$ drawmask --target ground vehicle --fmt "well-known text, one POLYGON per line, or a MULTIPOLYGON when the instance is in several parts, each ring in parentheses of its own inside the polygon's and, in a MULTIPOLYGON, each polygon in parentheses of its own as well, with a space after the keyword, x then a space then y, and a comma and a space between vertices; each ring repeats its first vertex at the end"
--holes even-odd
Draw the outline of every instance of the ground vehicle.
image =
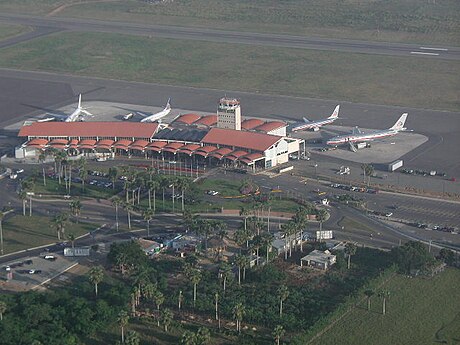
POLYGON ((209 195, 215 196, 215 195, 219 194, 219 192, 212 190, 210 190, 206 193, 209 195))
POLYGON ((24 169, 18 169, 17 171, 16 169, 16 174, 19 174, 24 172, 24 169))
POLYGON ((44 258, 45 260, 54 261, 57 259, 54 255, 45 255, 44 258))
POLYGON ((132 117, 133 119, 134 114, 131 112, 127 114, 122 117, 123 120, 126 121, 131 119, 132 117))
POLYGON ((17 179, 17 174, 13 173, 11 174, 10 175, 10 179, 17 179))
POLYGON ((340 175, 349 175, 350 173, 350 168, 347 166, 341 166, 339 170, 336 173, 340 175))

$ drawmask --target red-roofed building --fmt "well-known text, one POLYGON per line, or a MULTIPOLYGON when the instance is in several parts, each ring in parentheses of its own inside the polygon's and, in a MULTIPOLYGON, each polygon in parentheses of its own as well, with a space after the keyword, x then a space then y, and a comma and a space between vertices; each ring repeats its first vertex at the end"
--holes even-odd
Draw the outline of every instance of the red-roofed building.
POLYGON ((242 129, 247 130, 251 130, 265 123, 264 122, 263 120, 252 118, 254 119, 247 119, 242 122, 241 127, 242 129))
POLYGON ((257 131, 262 132, 273 135, 286 136, 286 131, 287 125, 285 122, 281 121, 268 121, 261 125, 254 128, 253 129, 257 131))
POLYGON ((191 125, 192 124, 201 118, 201 116, 197 114, 193 113, 187 113, 189 114, 184 114, 178 117, 174 122, 177 122, 182 123, 187 125, 191 125))
POLYGON ((221 147, 224 146, 235 149, 239 148, 263 152, 280 141, 282 137, 258 133, 230 130, 228 129, 212 128, 201 141, 202 143, 209 144, 215 144, 221 147))
POLYGON ((216 125, 217 123, 217 115, 212 115, 209 115, 201 117, 201 118, 193 123, 195 125, 200 126, 211 127, 216 125))

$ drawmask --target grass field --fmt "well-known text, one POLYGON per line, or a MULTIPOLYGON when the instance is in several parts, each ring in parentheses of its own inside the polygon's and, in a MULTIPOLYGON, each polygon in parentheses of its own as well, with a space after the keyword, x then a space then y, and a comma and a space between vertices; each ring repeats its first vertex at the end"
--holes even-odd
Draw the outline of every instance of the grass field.
POLYGON ((21 44, 0 51, 0 67, 45 71, 177 85, 280 94, 327 99, 450 110, 460 110, 459 81, 460 62, 406 57, 393 57, 331 52, 312 51, 190 41, 160 39, 95 33, 62 33, 21 44), (238 53, 228 54, 229 48, 233 49, 238 53))
MULTIPOLYGON (((3 229, 5 254, 42 245, 58 242, 56 231, 51 226, 51 217, 37 216, 31 216, 33 217, 18 215, 13 215, 15 216, 5 218, 3 222, 3 229)), ((72 233, 77 237, 97 228, 95 224, 81 223, 77 224, 70 221, 65 228, 65 232, 67 235, 72 233)))
POLYGON ((389 344, 410 345, 415 344, 419 345, 440 343, 445 344, 460 344, 460 292, 458 288, 460 284, 460 269, 448 269, 443 273, 432 278, 408 278, 398 275, 387 283, 384 287, 391 294, 387 304, 387 314, 382 316, 382 301, 376 296, 372 297, 371 310, 367 312, 367 304, 366 300, 332 328, 311 344, 317 345, 342 344, 362 344, 385 345, 389 344))
POLYGON ((384 2, 371 0, 311 0, 307 3, 303 0, 280 1, 266 0, 234 0, 230 2, 225 0, 178 0, 155 4, 150 4, 146 1, 129 0, 119 1, 100 1, 88 0, 81 3, 75 0, 18 0, 12 1, 0 0, 0 11, 5 11, 42 14, 51 12, 62 4, 74 4, 61 9, 56 15, 172 25, 210 27, 222 29, 267 32, 293 33, 299 35, 310 35, 372 40, 430 43, 460 45, 460 27, 458 23, 460 12, 460 3, 455 0, 432 1, 420 0, 408 0, 404 1, 390 0, 384 2))
POLYGON ((0 41, 4 40, 4 39, 18 35, 30 30, 28 27, 15 25, 8 25, 0 24, 0 41))

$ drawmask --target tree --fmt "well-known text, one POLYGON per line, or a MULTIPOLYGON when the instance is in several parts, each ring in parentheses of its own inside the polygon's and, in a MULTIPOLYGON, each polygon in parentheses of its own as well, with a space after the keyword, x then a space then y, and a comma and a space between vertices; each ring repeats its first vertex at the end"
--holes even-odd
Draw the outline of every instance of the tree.
POLYGON ((280 345, 280 341, 281 337, 283 337, 285 333, 285 331, 282 325, 277 325, 274 329, 273 333, 272 334, 277 345, 280 345))
POLYGON ((187 190, 190 186, 190 181, 186 178, 180 178, 178 181, 177 185, 178 187, 181 191, 182 212, 184 211, 185 207, 185 190, 187 190))
POLYGON ((372 290, 367 290, 363 293, 366 295, 367 299, 367 310, 369 311, 371 307, 371 298, 374 294, 374 291, 372 290))
POLYGON ((58 239, 59 242, 61 240, 61 236, 64 237, 65 233, 65 227, 68 221, 68 214, 64 212, 55 215, 51 220, 51 227, 52 227, 56 230, 58 239))
POLYGON ((104 271, 103 267, 99 266, 95 266, 91 268, 88 273, 89 280, 95 287, 95 294, 97 297, 98 293, 98 284, 103 281, 104 275, 104 271))
POLYGON ((322 231, 322 225, 323 223, 326 219, 327 215, 327 211, 323 209, 319 209, 317 212, 316 216, 316 220, 320 223, 320 231, 322 231))
POLYGON ((123 206, 127 213, 128 225, 129 230, 131 230, 131 212, 132 212, 134 208, 133 207, 130 203, 124 203, 123 206))
POLYGON ((182 335, 180 344, 183 345, 196 345, 196 334, 188 330, 186 330, 182 335))
POLYGON ((211 335, 209 329, 205 327, 200 327, 197 332, 196 335, 196 345, 204 345, 208 344, 211 340, 211 335))
POLYGON ((179 291, 178 300, 178 308, 180 312, 182 305, 184 297, 183 296, 182 290, 179 291))
POLYGON ((118 196, 114 196, 112 199, 112 204, 115 208, 116 224, 116 230, 119 231, 119 227, 118 212, 118 208, 121 204, 122 206, 122 200, 118 196))
POLYGON ((245 308, 243 304, 242 303, 238 303, 234 306, 233 311, 233 317, 236 321, 236 326, 238 333, 241 333, 241 324, 243 317, 245 313, 245 308))
POLYGON ((398 265, 401 272, 408 274, 411 274, 411 270, 423 270, 425 269, 434 262, 433 256, 429 253, 427 249, 421 242, 413 241, 407 241, 404 245, 392 249, 392 253, 394 257, 395 261, 398 265))
POLYGON ((157 320, 158 327, 160 324, 160 306, 164 303, 165 299, 165 298, 162 292, 158 290, 157 289, 153 295, 153 298, 157 308, 158 317, 157 320))
POLYGON ((3 255, 4 253, 4 248, 3 235, 3 231, 2 222, 4 218, 4 214, 1 210, 0 213, 0 254, 3 255))
POLYGON ((247 216, 249 216, 251 212, 252 211, 248 208, 243 206, 239 208, 241 209, 240 210, 239 215, 243 217, 244 217, 244 230, 247 230, 247 216))
MULTIPOLYGON (((453 251, 449 249, 443 248, 442 248, 439 253, 439 254, 438 258, 445 263, 450 266, 452 266, 455 262, 455 255, 453 251)), ((1 227, 1 215, 0 217, 0 229, 1 227)))
POLYGON ((262 237, 261 235, 257 235, 255 236, 254 236, 251 242, 251 249, 256 252, 256 262, 258 266, 259 264, 259 251, 263 244, 262 241, 262 237))
POLYGON ((151 203, 151 194, 153 190, 153 210, 156 211, 156 191, 159 187, 160 185, 157 179, 155 179, 147 182, 149 206, 149 210, 150 209, 152 208, 151 203))
POLYGON ((201 271, 198 269, 192 268, 189 273, 189 278, 191 282, 193 285, 193 305, 195 308, 197 293, 197 286, 198 284, 201 280, 201 271))
POLYGON ((390 292, 386 290, 383 290, 378 293, 378 297, 382 298, 382 314, 385 315, 386 313, 386 299, 390 296, 390 292))
POLYGON ((80 200, 77 199, 70 202, 69 205, 72 215, 75 216, 77 224, 78 224, 78 217, 80 216, 81 212, 82 205, 80 200))
POLYGON ((162 310, 161 316, 161 320, 164 326, 165 333, 166 332, 168 332, 168 328, 170 325, 173 319, 173 314, 170 309, 165 308, 167 309, 162 310))
POLYGON ((23 216, 27 215, 26 214, 26 210, 27 196, 27 192, 25 190, 21 189, 19 193, 18 193, 21 200, 22 200, 23 212, 23 216))
POLYGON ((241 229, 237 229, 234 234, 234 239, 237 244, 241 247, 246 243, 246 248, 248 248, 248 243, 252 236, 250 231, 246 228, 239 228, 241 229))
POLYGON ((345 253, 348 257, 348 263, 347 268, 350 269, 351 260, 351 256, 356 254, 356 249, 357 251, 356 245, 350 242, 348 242, 345 246, 345 253))
POLYGON ((238 254, 235 258, 235 263, 238 267, 238 284, 241 285, 241 269, 245 269, 249 264, 249 260, 247 256, 246 255, 238 254))
POLYGON ((124 343, 124 328, 127 326, 129 319, 128 313, 124 310, 121 310, 118 315, 117 321, 120 327, 121 331, 121 342, 124 343))
POLYGON ((143 211, 143 217, 146 222, 147 226, 147 236, 150 236, 150 222, 152 219, 154 215, 154 213, 153 209, 147 209, 143 211))
POLYGON ((139 345, 140 343, 140 338, 137 332, 133 331, 129 331, 127 334, 125 341, 125 344, 128 345, 139 345))
POLYGON ((46 186, 46 177, 44 163, 46 159, 46 153, 44 151, 40 151, 40 153, 38 157, 38 161, 41 162, 42 166, 42 167, 43 185, 46 186))
POLYGON ((111 179, 112 183, 112 188, 115 189, 115 184, 117 179, 119 175, 119 171, 117 167, 113 166, 115 167, 110 167, 108 171, 108 177, 111 179))
POLYGON ((4 320, 3 319, 3 314, 6 312, 7 308, 6 302, 2 301, 0 301, 0 321, 4 320))
POLYGON ((291 246, 290 236, 291 236, 293 229, 293 223, 291 222, 287 222, 281 226, 281 231, 284 237, 285 242, 285 246, 284 251, 285 260, 287 260, 288 250, 288 245, 291 246))
POLYGON ((68 240, 71 241, 72 249, 74 249, 75 241, 76 238, 74 234, 72 233, 71 232, 68 236, 68 240))
POLYGON ((289 295, 289 291, 287 287, 288 286, 283 285, 282 284, 278 290, 278 294, 280 301, 280 310, 279 308, 280 317, 282 317, 283 307, 283 303, 287 298, 289 295))
POLYGON ((368 178, 368 182, 367 184, 369 187, 370 183, 370 179, 372 175, 374 172, 374 168, 372 165, 368 164, 362 164, 361 167, 363 171, 363 178, 364 184, 366 181, 366 175, 368 178))
POLYGON ((266 248, 266 262, 268 265, 269 257, 269 252, 271 249, 274 238, 274 235, 270 233, 264 233, 262 236, 262 243, 266 248))
POLYGON ((225 294, 226 288, 226 283, 228 279, 229 278, 230 278, 232 274, 232 270, 230 265, 224 262, 220 264, 219 271, 223 284, 223 290, 225 294))

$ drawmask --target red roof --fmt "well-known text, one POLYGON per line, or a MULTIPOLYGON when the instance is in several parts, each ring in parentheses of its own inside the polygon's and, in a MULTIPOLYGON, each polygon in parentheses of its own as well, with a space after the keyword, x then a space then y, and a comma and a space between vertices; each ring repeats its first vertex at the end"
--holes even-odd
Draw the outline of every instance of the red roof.
POLYGON ((280 140, 283 137, 259 133, 240 131, 216 128, 211 128, 210 130, 201 141, 204 143, 217 144, 253 150, 260 151, 265 151, 280 140))
POLYGON ((246 119, 248 120, 244 120, 241 124, 241 127, 246 130, 249 130, 259 126, 263 124, 265 122, 259 119, 246 119))
POLYGON ((96 140, 90 139, 83 139, 85 140, 81 140, 78 145, 79 148, 88 149, 94 149, 95 143, 96 145, 96 140))
POLYGON ((48 140, 46 139, 41 139, 37 138, 29 141, 26 145, 29 146, 34 146, 41 147, 43 148, 48 142, 48 140))
POLYGON ((132 141, 125 139, 120 139, 122 140, 118 140, 113 146, 115 148, 129 149, 127 148, 131 145, 132 141))
POLYGON ((78 143, 78 139, 72 139, 71 141, 70 139, 69 146, 71 148, 76 148, 78 143))
POLYGON ((217 124, 217 115, 209 115, 201 117, 199 120, 198 120, 193 123, 193 124, 198 125, 202 125, 207 126, 209 127, 217 124))
POLYGON ((151 138, 156 132, 158 127, 158 123, 124 122, 35 122, 29 125, 24 125, 20 130, 18 136, 21 137, 104 137, 122 137, 151 138))
POLYGON ((109 139, 104 139, 106 140, 100 140, 96 145, 95 144, 96 148, 111 149, 111 148, 114 143, 114 141, 109 139))
POLYGON ((182 147, 185 146, 183 143, 175 142, 171 142, 173 143, 170 143, 163 148, 163 151, 169 152, 176 153, 177 150, 182 147))
POLYGON ((188 144, 179 149, 179 152, 189 154, 193 153, 196 150, 201 147, 200 145, 196 144, 188 144))
POLYGON ((130 145, 130 149, 134 149, 143 151, 145 148, 149 143, 148 141, 144 140, 137 140, 130 145))
POLYGON ((221 148, 209 154, 209 156, 220 159, 222 159, 222 157, 232 152, 232 150, 228 148, 221 148))
POLYGON ((217 150, 217 147, 208 145, 210 146, 205 146, 201 147, 194 152, 194 154, 196 154, 200 155, 204 157, 206 157, 212 152, 217 150))
POLYGON ((288 125, 284 122, 280 121, 269 121, 255 128, 254 129, 258 131, 267 132, 269 132, 280 128, 285 127, 288 125))
POLYGON ((253 154, 249 154, 241 158, 239 158, 239 161, 241 161, 247 164, 248 164, 256 160, 263 158, 263 155, 259 153, 251 153, 253 154))
POLYGON ((248 152, 239 150, 235 151, 233 151, 233 152, 225 156, 227 157, 224 158, 227 158, 233 161, 238 159, 240 157, 244 156, 248 154, 248 152))
POLYGON ((151 143, 146 146, 145 150, 148 150, 160 152, 162 148, 168 144, 166 141, 156 141, 151 143))
POLYGON ((68 140, 66 139, 55 139, 51 140, 48 144, 49 145, 66 145, 68 144, 68 140))
POLYGON ((188 114, 181 115, 180 117, 175 120, 175 122, 180 122, 185 124, 190 125, 196 121, 200 119, 201 116, 197 114, 192 113, 188 113, 188 114))

